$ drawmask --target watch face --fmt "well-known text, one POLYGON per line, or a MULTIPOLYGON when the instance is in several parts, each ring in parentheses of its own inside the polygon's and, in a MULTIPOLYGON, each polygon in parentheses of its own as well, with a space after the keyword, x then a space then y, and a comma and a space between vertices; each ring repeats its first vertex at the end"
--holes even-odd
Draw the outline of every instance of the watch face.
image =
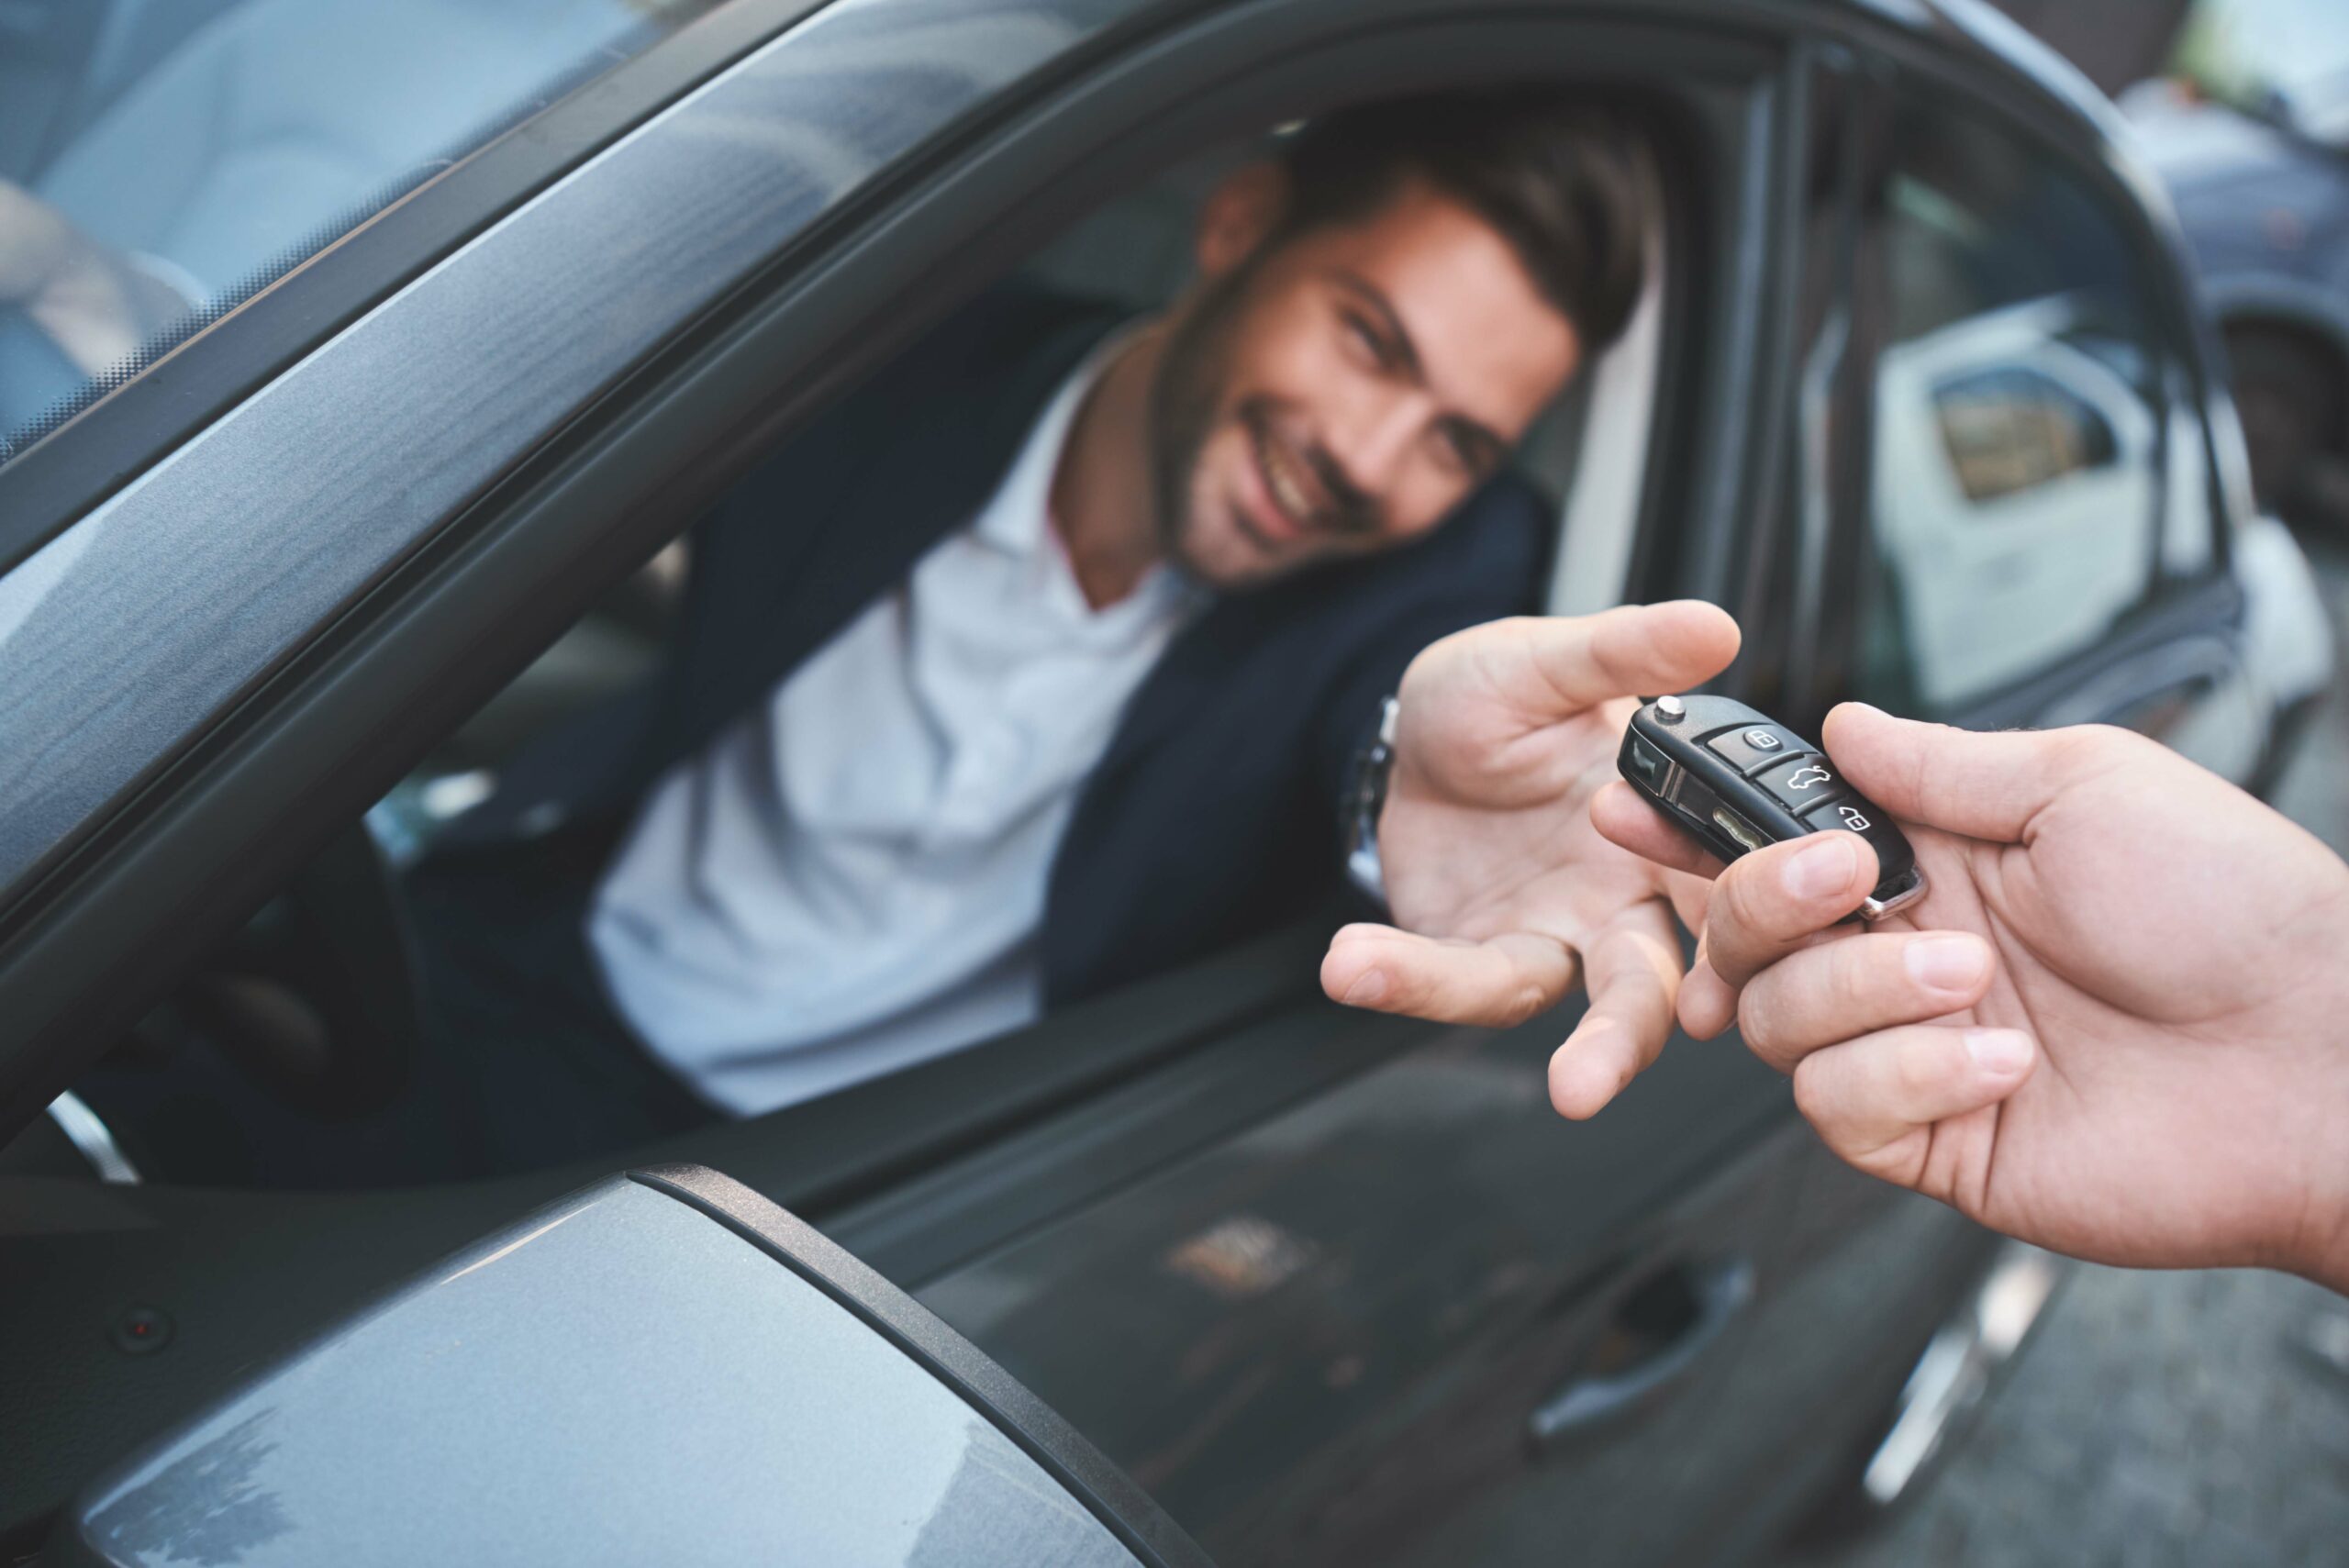
POLYGON ((1348 876, 1355 887, 1383 906, 1385 895, 1377 849, 1377 827, 1387 792, 1394 753, 1392 740, 1398 705, 1391 695, 1385 702, 1377 729, 1353 759, 1341 806, 1348 876))

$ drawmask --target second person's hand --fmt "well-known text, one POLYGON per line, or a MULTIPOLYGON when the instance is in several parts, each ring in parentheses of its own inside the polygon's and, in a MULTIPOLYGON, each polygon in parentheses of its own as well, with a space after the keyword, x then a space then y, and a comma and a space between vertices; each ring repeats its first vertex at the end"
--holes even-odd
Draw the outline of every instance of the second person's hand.
MULTIPOLYGON (((2142 737, 2105 728, 1979 735, 1845 706, 1828 719, 1825 744, 1852 784, 1902 822, 1931 884, 1924 901, 1866 931, 1838 926, 1876 880, 1875 858, 1855 834, 1817 834, 1746 855, 1720 874, 1709 901, 1700 953, 1678 999, 1683 1025, 1704 1039, 1737 1021, 1750 1048, 1793 1078, 1798 1106, 1832 1150, 1859 1169, 1943 1200, 1998 1230, 2099 1262, 2150 1266, 2273 1265, 2349 1285, 2349 869, 2322 844, 2247 795, 2142 737)), ((1616 842, 1685 872, 1719 871, 1624 785, 1594 799, 1595 824, 1616 842)))

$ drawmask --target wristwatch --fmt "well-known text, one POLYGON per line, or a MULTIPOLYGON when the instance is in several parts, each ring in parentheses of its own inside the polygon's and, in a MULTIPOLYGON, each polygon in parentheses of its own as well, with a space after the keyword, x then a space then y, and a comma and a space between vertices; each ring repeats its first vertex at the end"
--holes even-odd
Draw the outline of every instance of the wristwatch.
POLYGON ((1386 902, 1377 837, 1379 818, 1385 804, 1394 756, 1394 746, 1399 705, 1396 695, 1384 697, 1374 735, 1353 758, 1342 806, 1347 877, 1354 887, 1384 907, 1386 902))

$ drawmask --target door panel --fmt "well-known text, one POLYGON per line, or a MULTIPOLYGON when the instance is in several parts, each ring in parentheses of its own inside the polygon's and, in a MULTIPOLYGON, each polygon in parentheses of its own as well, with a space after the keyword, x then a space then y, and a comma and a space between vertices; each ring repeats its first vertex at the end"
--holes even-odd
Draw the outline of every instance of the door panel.
POLYGON ((1951 1208, 1858 1173, 1837 1159, 1803 1125, 1787 1129, 1789 1207, 1769 1293, 1758 1305, 1747 1337, 1708 1396, 1714 1414, 1678 1446, 1678 1462, 1719 1479, 1698 1503, 1703 1519, 1694 1537, 1708 1543, 1707 1560, 1733 1561, 1739 1551, 1765 1544, 1813 1502, 1820 1489, 1845 1478, 1880 1432, 1882 1420, 1932 1329, 1978 1275, 1993 1238, 1951 1208))
POLYGON ((1785 1105, 1778 1081, 1740 1049, 1683 1041, 1598 1120, 1565 1124, 1548 1105, 1545 1067, 1567 1020, 1552 1018, 1504 1035, 1457 1030, 918 1289, 916 1294, 1127 1467, 1226 1564, 1542 1560, 1568 1539, 1609 1562, 1639 1561, 1683 1515, 1672 1494, 1711 1483, 1665 1459, 1700 1411, 1701 1389, 1742 1331, 1736 1270, 1766 1276, 1787 1165, 1744 1155, 1785 1105), (1538 1452, 1529 1422, 1567 1395, 1566 1430, 1538 1452))

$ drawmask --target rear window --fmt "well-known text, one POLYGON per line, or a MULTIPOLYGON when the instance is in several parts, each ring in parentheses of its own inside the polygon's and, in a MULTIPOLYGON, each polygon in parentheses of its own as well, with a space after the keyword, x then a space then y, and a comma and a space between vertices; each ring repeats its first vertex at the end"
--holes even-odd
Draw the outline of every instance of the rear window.
POLYGON ((0 10, 0 462, 185 336, 472 150, 708 7, 709 0, 34 0, 0 10))

